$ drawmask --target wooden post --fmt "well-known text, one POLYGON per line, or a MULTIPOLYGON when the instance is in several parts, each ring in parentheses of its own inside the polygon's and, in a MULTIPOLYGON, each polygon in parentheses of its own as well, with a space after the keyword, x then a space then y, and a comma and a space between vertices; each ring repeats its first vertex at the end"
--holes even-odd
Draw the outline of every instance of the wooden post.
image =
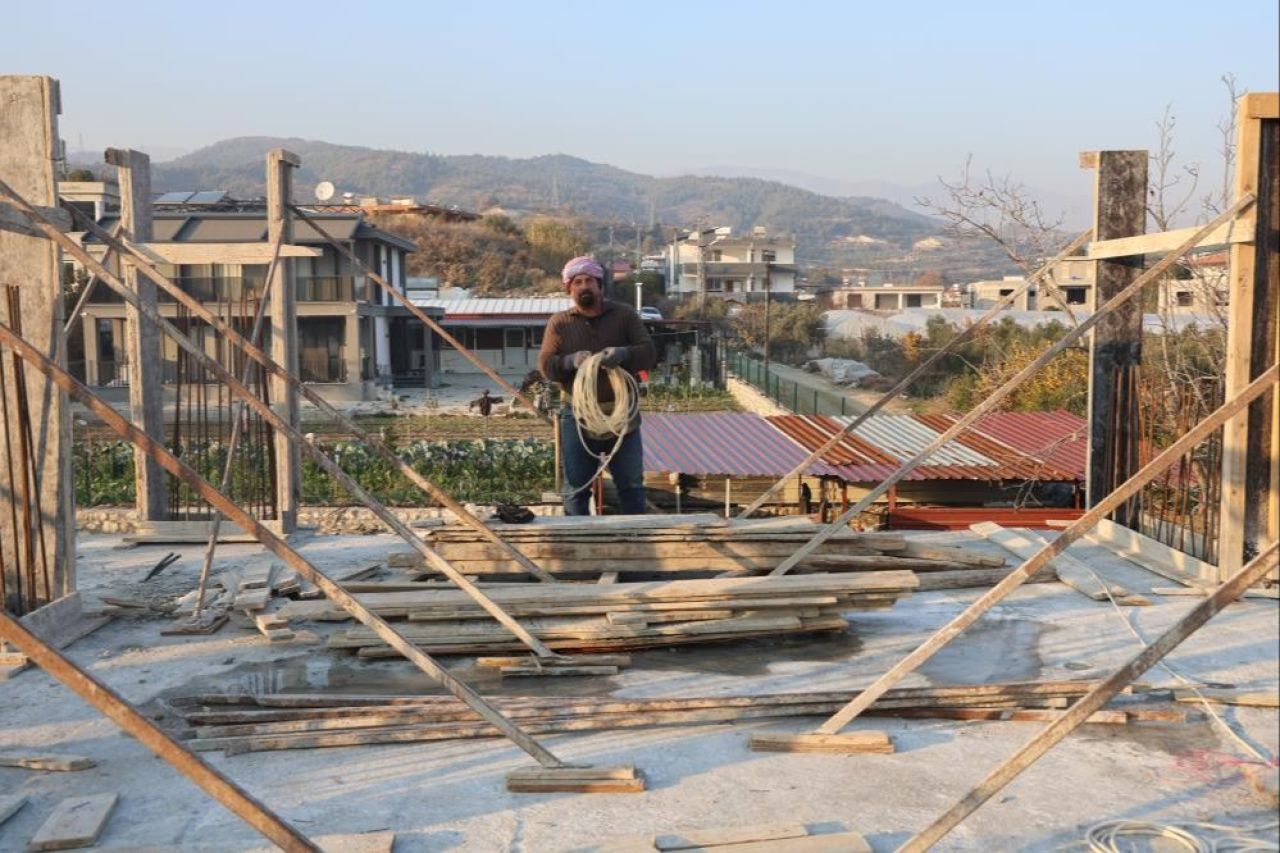
MULTIPOLYGON (((1087 504, 1092 507, 1139 468, 1138 450, 1139 432, 1137 385, 1141 360, 1142 300, 1134 298, 1097 324, 1090 346, 1087 504)), ((1096 153, 1094 239, 1100 241, 1145 233, 1148 153, 1144 150, 1130 151, 1101 151, 1096 153)), ((1101 305, 1125 288, 1142 273, 1142 255, 1096 261, 1094 305, 1101 305)), ((1132 504, 1117 508, 1115 521, 1131 527, 1138 522, 1132 504)))
MULTIPOLYGON (((1255 241, 1231 244, 1225 394, 1229 397, 1257 376, 1277 354, 1277 315, 1280 311, 1280 248, 1277 244, 1280 221, 1280 170, 1275 163, 1280 154, 1280 125, 1276 93, 1251 93, 1239 98, 1237 110, 1238 127, 1235 195, 1257 194, 1255 241)), ((1219 581, 1234 574, 1244 561, 1278 536, 1276 516, 1280 514, 1280 425, 1279 395, 1273 393, 1270 400, 1262 399, 1224 426, 1221 503, 1217 560, 1219 581)))
MULTIPOLYGON (((137 308, 126 303, 127 355, 131 420, 134 425, 160 440, 164 440, 163 405, 163 382, 159 328, 148 322, 143 322, 137 308)), ((104 161, 117 167, 121 199, 121 236, 135 243, 149 243, 153 238, 149 155, 129 149, 107 149, 104 161)), ((136 495, 135 506, 140 521, 159 521, 168 519, 164 471, 155 460, 138 453, 135 457, 136 495)), ((139 274, 134 264, 126 262, 122 269, 124 281, 138 296, 140 303, 154 308, 157 304, 156 287, 148 278, 139 274)))
MULTIPOLYGON (((270 349, 272 360, 293 376, 299 375, 297 332, 295 271, 291 261, 284 258, 275 271, 276 280, 271 284, 270 349)), ((267 210, 269 243, 292 244, 292 226, 289 208, 292 202, 292 169, 300 165, 300 157, 286 150, 276 148, 267 155, 267 210)), ((277 431, 274 435, 276 461, 278 518, 286 535, 295 530, 300 499, 300 450, 289 436, 277 431)), ((272 406, 285 422, 295 429, 299 426, 298 394, 295 388, 280 377, 273 377, 270 382, 272 406)))
MULTIPOLYGON (((71 472, 71 426, 67 398, 45 377, 6 355, 0 366, 0 608, 18 616, 75 591, 74 508, 71 472)), ((62 154, 57 132, 59 93, 57 80, 44 76, 0 76, 0 178, 33 204, 48 209, 57 205, 56 165, 62 154)), ((0 227, 0 321, 20 329, 31 344, 60 366, 66 364, 62 330, 64 314, 57 247, 49 239, 0 227)), ((13 209, 0 201, 0 213, 13 209)))

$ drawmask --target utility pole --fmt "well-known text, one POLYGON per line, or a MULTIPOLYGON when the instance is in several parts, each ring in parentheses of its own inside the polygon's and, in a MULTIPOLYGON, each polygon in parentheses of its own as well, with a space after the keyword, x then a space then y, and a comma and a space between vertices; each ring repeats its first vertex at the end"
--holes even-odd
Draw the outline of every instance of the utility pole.
POLYGON ((765 307, 764 350, 764 389, 767 397, 769 381, 771 298, 771 272, 772 262, 765 261, 765 276, 764 280, 766 296, 765 307))

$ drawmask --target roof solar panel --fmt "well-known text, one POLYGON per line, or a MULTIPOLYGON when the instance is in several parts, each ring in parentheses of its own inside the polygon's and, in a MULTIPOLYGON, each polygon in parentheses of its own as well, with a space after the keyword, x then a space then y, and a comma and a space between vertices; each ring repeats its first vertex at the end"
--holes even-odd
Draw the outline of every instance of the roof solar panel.
POLYGON ((193 194, 186 202, 190 204, 214 204, 219 203, 225 200, 227 196, 226 191, 201 191, 193 194))
POLYGON ((163 194, 156 200, 155 204, 166 204, 170 205, 186 203, 195 193, 191 191, 176 191, 172 192, 167 192, 163 194))

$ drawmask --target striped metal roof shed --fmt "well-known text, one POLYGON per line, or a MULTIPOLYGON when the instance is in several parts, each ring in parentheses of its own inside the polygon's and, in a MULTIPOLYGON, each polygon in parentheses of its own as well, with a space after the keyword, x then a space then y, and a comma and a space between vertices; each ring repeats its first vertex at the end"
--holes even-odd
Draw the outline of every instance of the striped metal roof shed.
POLYGON ((539 317, 545 320, 555 313, 571 308, 571 300, 566 297, 468 297, 464 298, 416 297, 412 300, 418 307, 435 307, 444 309, 446 321, 484 317, 539 317))
MULTIPOLYGON (((904 478, 909 481, 942 480, 1080 480, 1084 463, 1083 451, 1075 446, 1074 437, 1082 422, 1073 415, 1052 413, 1028 425, 1036 439, 1011 437, 1024 425, 1020 420, 995 417, 994 424, 999 436, 990 434, 979 424, 966 435, 948 442, 904 478), (1030 445, 1040 448, 1050 447, 1053 451, 1047 459, 1033 456, 1030 445)), ((892 475, 899 467, 937 439, 956 419, 952 416, 878 415, 871 418, 824 455, 825 461, 836 467, 839 476, 849 482, 878 482, 892 475)), ((851 417, 804 416, 790 415, 768 417, 769 422, 809 451, 815 450, 855 419, 851 417)))
MULTIPOLYGON (((642 420, 645 471, 700 475, 780 477, 788 473, 804 460, 808 452, 774 427, 763 417, 748 413, 717 412, 713 413, 646 413, 642 420)), ((815 476, 840 476, 836 468, 817 461, 805 473, 815 476)))
POLYGON ((1084 480, 1087 472, 1088 423, 1084 418, 1066 411, 1061 410, 1052 412, 996 412, 981 418, 975 426, 981 433, 1008 445, 1035 459, 1071 474, 1074 478, 1084 480))

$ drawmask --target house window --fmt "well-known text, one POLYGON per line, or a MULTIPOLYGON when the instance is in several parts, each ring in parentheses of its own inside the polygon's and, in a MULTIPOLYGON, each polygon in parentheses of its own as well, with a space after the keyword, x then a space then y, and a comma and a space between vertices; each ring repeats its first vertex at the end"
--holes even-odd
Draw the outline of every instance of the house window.
POLYGON ((776 262, 776 250, 761 250, 761 258, 762 262, 776 262))
POLYGON ((1179 307, 1191 307, 1193 304, 1193 294, 1189 291, 1178 291, 1175 293, 1176 305, 1179 307))
POLYGON ((1068 287, 1064 289, 1065 302, 1070 305, 1085 305, 1087 302, 1087 289, 1082 287, 1068 287))
POLYGON ((922 307, 922 294, 905 294, 906 303, 905 307, 912 308, 917 308, 922 307))
POLYGON ((722 250, 717 249, 711 252, 711 262, 722 262, 722 250))
POLYGON ((1014 292, 1013 289, 1000 289, 999 292, 999 298, 1002 299, 1009 296, 1014 292))
POLYGON ((475 330, 475 349, 486 349, 495 350, 502 349, 503 345, 503 329, 499 328, 479 328, 475 330))

